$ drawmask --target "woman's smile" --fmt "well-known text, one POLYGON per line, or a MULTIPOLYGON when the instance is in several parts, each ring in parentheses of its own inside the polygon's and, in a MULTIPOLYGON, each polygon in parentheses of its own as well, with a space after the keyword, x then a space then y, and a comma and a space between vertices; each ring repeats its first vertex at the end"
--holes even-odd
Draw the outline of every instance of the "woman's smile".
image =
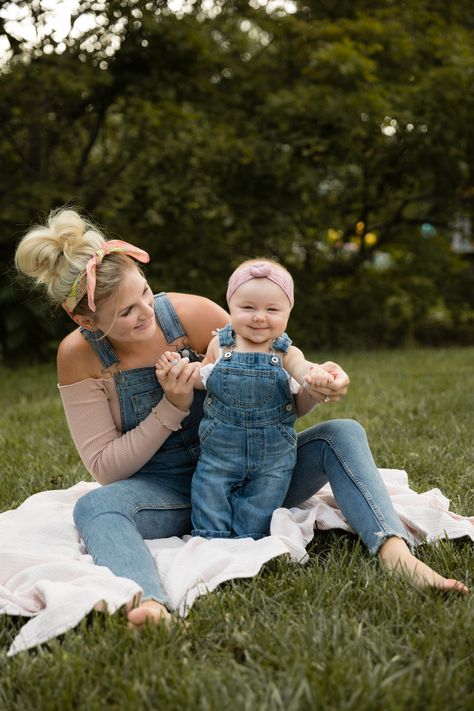
POLYGON ((135 330, 144 330, 148 329, 151 325, 153 321, 153 317, 150 317, 150 318, 135 327, 135 330))

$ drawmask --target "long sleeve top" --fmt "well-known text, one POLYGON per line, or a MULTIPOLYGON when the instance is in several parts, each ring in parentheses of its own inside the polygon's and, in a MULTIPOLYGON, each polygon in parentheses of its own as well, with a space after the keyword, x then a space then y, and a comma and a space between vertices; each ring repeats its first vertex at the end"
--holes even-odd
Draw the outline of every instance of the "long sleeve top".
POLYGON ((119 401, 114 382, 112 378, 98 379, 89 378, 69 385, 58 386, 70 432, 77 450, 85 467, 97 482, 105 484, 127 478, 135 473, 147 462, 166 440, 173 431, 181 429, 181 422, 189 413, 174 407, 164 396, 151 412, 139 425, 123 434, 119 401))

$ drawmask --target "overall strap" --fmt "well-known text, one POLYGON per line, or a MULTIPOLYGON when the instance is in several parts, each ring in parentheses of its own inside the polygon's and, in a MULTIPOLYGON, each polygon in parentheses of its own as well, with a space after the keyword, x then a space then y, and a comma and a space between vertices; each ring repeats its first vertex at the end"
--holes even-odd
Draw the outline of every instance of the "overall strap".
POLYGON ((176 312, 168 296, 165 292, 160 292, 159 294, 154 296, 154 303, 155 315, 166 339, 167 343, 171 343, 176 340, 186 335, 186 333, 176 312))
POLYGON ((273 341, 272 348, 274 350, 280 351, 284 353, 287 353, 290 346, 291 346, 292 342, 286 332, 273 341))
POLYGON ((221 329, 218 329, 217 333, 219 340, 219 347, 229 347, 235 345, 235 334, 230 323, 221 329))
POLYGON ((93 332, 80 326, 80 332, 90 344, 106 370, 120 361, 108 340, 100 330, 93 331, 93 332))

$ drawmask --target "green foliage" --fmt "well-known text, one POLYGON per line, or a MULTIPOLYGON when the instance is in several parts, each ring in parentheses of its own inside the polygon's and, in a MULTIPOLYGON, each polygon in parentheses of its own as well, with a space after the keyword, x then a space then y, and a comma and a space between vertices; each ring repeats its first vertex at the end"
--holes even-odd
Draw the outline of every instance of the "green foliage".
MULTIPOLYGON (((473 342, 474 272, 469 262, 458 260, 449 249, 454 218, 472 213, 473 115, 474 26, 470 5, 463 0, 447 4, 416 0, 348 3, 304 2, 291 15, 242 1, 217 2, 215 13, 206 12, 198 1, 179 16, 167 10, 167 3, 135 0, 94 3, 81 0, 77 14, 94 12, 102 21, 78 39, 69 38, 61 53, 54 53, 55 39, 47 36, 34 52, 9 38, 15 53, 0 76, 0 159, 4 168, 0 176, 0 271, 7 273, 16 241, 31 222, 64 202, 82 207, 111 232, 138 243, 153 255, 149 274, 152 287, 201 293, 224 304, 225 278, 240 259, 260 254, 276 256, 294 272, 299 292, 292 335, 303 347, 361 343, 368 346, 410 343, 473 342), (389 256, 391 266, 381 274, 376 264, 389 256), (425 240, 419 228, 425 223, 435 227, 425 240)), ((2 301, 0 320, 1 346, 5 356, 16 357, 27 341, 13 335, 6 315, 10 308, 23 309, 25 325, 40 334, 45 321, 20 289, 12 286, 2 301)), ((45 355, 51 334, 38 335, 37 353, 45 355)), ((53 331, 53 339, 64 333, 64 319, 53 331)))
MULTIPOLYGON (((304 566, 290 564, 283 558, 270 561, 255 578, 230 581, 196 602, 185 624, 177 624, 169 631, 153 628, 138 636, 128 630, 123 612, 108 616, 95 611, 76 628, 37 649, 7 659, 6 651, 25 620, 0 616, 0 707, 6 711, 101 711, 105 709, 151 709, 213 711, 230 708, 240 711, 301 711, 345 709, 349 711, 444 711, 448 708, 470 711, 474 703, 472 638, 471 634, 474 599, 417 590, 401 579, 385 574, 354 537, 334 531, 318 533, 309 548, 310 562, 304 566)), ((299 422, 300 429, 328 417, 355 417, 365 426, 378 466, 406 468, 412 488, 421 492, 438 486, 451 501, 451 510, 470 516, 474 510, 472 420, 473 348, 351 353, 336 358, 349 372, 352 382, 348 396, 336 405, 322 406, 299 422)), ((41 490, 69 487, 87 476, 70 439, 55 385, 55 372, 50 365, 17 370, 0 369, 0 456, 2 463, 0 510, 15 508, 29 495, 41 490)), ((473 586, 472 543, 463 539, 422 546, 417 555, 431 566, 473 586)))

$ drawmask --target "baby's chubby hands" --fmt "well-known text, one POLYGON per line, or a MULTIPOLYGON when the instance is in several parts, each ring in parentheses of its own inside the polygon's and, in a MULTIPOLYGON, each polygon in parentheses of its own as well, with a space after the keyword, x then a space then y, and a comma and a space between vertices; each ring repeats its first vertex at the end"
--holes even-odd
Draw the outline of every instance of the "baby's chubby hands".
POLYGON ((194 386, 198 382, 200 371, 199 363, 195 362, 190 363, 187 357, 182 358, 179 353, 167 351, 160 356, 155 365, 155 371, 157 379, 162 387, 168 401, 172 403, 177 409, 186 410, 189 408, 193 398, 194 386))
POLYGON ((317 401, 321 400, 321 393, 320 389, 328 387, 334 380, 334 375, 317 364, 311 364, 309 371, 304 377, 304 382, 303 386, 308 394, 317 401))
POLYGON ((184 360, 188 361, 189 359, 182 359, 180 354, 176 352, 166 351, 159 357, 155 365, 155 370, 157 379, 161 383, 162 379, 163 381, 169 373, 172 367, 176 365, 180 360, 184 360))

